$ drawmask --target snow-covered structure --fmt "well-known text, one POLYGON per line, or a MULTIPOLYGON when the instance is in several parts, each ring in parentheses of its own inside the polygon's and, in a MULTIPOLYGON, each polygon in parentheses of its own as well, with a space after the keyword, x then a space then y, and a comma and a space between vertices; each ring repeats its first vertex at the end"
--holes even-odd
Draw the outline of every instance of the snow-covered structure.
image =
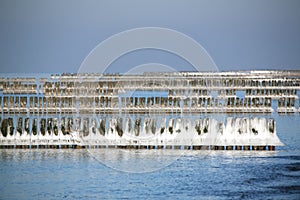
POLYGON ((182 72, 160 73, 147 73, 138 75, 101 74, 21 75, 3 75, 0 79, 0 147, 48 148, 65 147, 89 147, 154 148, 235 149, 274 149, 274 146, 282 145, 276 134, 276 123, 271 115, 265 116, 265 113, 291 113, 299 112, 300 71, 248 71, 244 72, 182 72), (253 117, 252 113, 260 114, 253 117))

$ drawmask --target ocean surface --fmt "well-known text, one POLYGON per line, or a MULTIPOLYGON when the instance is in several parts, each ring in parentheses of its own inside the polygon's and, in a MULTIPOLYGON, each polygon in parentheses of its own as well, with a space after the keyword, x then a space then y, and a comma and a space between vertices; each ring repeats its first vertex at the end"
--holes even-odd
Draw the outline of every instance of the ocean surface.
POLYGON ((0 199, 152 199, 156 198, 177 199, 300 199, 300 114, 290 115, 276 116, 277 126, 277 134, 285 146, 277 147, 275 151, 214 151, 170 150, 138 150, 104 149, 91 150, 77 149, 0 149, 0 199))

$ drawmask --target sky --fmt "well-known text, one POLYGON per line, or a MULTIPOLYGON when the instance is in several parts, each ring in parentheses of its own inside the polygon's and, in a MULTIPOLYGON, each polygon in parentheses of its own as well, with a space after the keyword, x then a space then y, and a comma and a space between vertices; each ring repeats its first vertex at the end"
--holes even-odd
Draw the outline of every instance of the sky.
MULTIPOLYGON (((89 0, 85 1, 71 0, 42 0, 0 0, 0 73, 61 73, 65 72, 76 73, 85 59, 96 46, 115 34, 131 29, 146 27, 160 27, 175 30, 192 38, 200 44, 207 52, 221 71, 236 70, 275 69, 300 69, 300 1, 296 0, 212 0, 208 1, 194 0, 187 1, 179 0, 153 0, 149 1, 137 0, 130 1, 102 0, 89 0)), ((173 66, 178 70, 185 71, 191 69, 188 62, 174 54, 154 49, 145 49, 147 50, 134 51, 122 56, 110 65, 108 71, 125 73, 131 67, 148 63, 159 63, 164 65, 173 66)))

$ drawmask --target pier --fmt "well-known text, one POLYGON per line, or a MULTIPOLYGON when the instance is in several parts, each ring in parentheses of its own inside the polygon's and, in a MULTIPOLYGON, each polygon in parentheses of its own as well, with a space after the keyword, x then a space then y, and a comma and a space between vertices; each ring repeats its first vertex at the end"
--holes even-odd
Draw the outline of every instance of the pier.
POLYGON ((298 114, 300 110, 299 104, 300 76, 300 71, 241 71, 237 72, 184 72, 146 73, 139 75, 99 74, 62 74, 24 77, 18 75, 0 78, 0 148, 96 148, 173 149, 239 150, 274 150, 276 146, 283 145, 276 134, 276 121, 271 117, 271 113, 286 114, 298 114), (248 116, 254 114, 262 117, 248 116))

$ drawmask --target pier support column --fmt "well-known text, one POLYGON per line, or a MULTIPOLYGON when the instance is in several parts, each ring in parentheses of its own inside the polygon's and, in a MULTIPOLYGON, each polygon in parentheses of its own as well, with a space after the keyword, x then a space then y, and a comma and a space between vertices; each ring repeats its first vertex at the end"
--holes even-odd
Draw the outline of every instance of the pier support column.
POLYGON ((268 150, 271 151, 275 151, 275 146, 268 146, 268 150))
POLYGON ((236 146, 236 150, 242 150, 242 146, 236 146))
POLYGON ((233 146, 226 146, 226 150, 233 150, 233 146))
POLYGON ((244 146, 244 150, 248 150, 246 151, 250 150, 250 146, 244 146))

